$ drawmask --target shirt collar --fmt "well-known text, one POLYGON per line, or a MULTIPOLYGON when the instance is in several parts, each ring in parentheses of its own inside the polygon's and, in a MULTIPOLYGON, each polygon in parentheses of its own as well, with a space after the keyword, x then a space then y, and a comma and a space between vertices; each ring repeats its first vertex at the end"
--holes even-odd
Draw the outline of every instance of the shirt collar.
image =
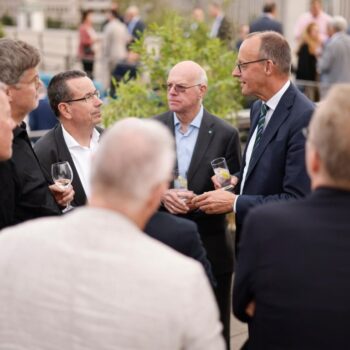
MULTIPOLYGON (((202 104, 198 113, 192 121, 191 121, 190 125, 195 127, 199 129, 202 121, 203 115, 203 106, 202 104)), ((176 126, 180 124, 180 121, 176 115, 175 111, 173 114, 174 116, 174 125, 176 126)))
POLYGON ((274 95, 267 101, 266 100, 266 105, 268 106, 270 110, 274 111, 283 95, 289 87, 290 85, 290 80, 288 80, 278 92, 274 95))
MULTIPOLYGON (((79 147, 80 148, 85 148, 87 147, 82 147, 65 129, 63 125, 61 124, 63 135, 64 139, 68 149, 79 147)), ((98 131, 94 128, 93 131, 90 143, 90 148, 93 144, 97 144, 99 140, 100 135, 98 131)))

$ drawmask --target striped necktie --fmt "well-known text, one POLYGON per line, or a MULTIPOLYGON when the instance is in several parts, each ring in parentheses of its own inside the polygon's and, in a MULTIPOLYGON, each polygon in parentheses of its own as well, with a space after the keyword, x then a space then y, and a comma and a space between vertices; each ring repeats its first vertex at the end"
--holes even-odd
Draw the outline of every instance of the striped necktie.
POLYGON ((254 145, 253 150, 255 150, 258 146, 262 137, 264 130, 265 121, 267 112, 269 108, 265 103, 262 103, 259 118, 257 128, 258 128, 254 145))

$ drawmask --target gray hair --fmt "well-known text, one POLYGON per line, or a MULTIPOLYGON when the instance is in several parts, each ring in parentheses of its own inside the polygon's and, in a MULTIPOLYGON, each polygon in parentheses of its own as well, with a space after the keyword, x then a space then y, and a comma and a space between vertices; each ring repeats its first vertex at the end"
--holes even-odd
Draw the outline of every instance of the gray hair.
POLYGON ((134 209, 142 207, 151 194, 155 187, 166 181, 170 181, 170 177, 175 161, 175 146, 173 137, 168 129, 158 121, 152 120, 145 120, 134 118, 127 118, 116 123, 108 130, 104 134, 101 141, 93 163, 91 177, 92 192, 103 195, 106 200, 113 203, 113 199, 123 200, 133 206, 134 209))
POLYGON ((350 84, 337 84, 332 87, 324 100, 319 105, 314 114, 310 124, 310 142, 315 146, 324 165, 325 169, 328 174, 334 181, 350 183, 350 98, 350 84))
POLYGON ((329 24, 334 31, 337 32, 344 32, 346 31, 348 26, 347 21, 344 17, 340 16, 335 16, 330 19, 329 24))
POLYGON ((273 61, 276 66, 282 75, 289 75, 291 70, 291 50, 289 45, 286 39, 280 34, 276 32, 272 31, 265 31, 263 32, 257 32, 249 34, 247 37, 248 38, 255 36, 258 36, 261 40, 260 50, 259 52, 260 58, 267 58, 273 61))
POLYGON ((37 67, 40 61, 40 54, 38 49, 27 43, 23 41, 5 38, 0 39, 0 80, 9 85, 14 85, 18 83, 22 75, 26 70, 37 67))
POLYGON ((57 117, 59 116, 59 111, 58 106, 61 102, 69 100, 72 98, 70 89, 67 84, 67 81, 73 79, 87 77, 87 75, 84 71, 76 70, 71 70, 62 72, 55 75, 50 81, 47 92, 50 104, 51 107, 57 117))

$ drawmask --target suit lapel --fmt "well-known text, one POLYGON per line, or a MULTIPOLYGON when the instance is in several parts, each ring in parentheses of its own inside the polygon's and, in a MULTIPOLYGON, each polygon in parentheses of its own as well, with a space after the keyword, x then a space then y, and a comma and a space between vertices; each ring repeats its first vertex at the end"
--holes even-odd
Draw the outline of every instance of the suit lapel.
POLYGON ((86 202, 86 195, 83 187, 81 182, 73 160, 64 139, 63 134, 61 123, 55 131, 55 139, 57 150, 58 160, 59 162, 64 161, 68 161, 71 166, 73 173, 73 180, 72 185, 75 191, 74 202, 78 205, 84 205, 86 202))
POLYGON ((187 176, 188 181, 190 182, 199 166, 207 150, 214 135, 213 124, 211 120, 210 114, 204 109, 203 113, 203 117, 199 131, 197 140, 192 156, 187 176))
MULTIPOLYGON (((276 133, 283 122, 288 118, 290 109, 292 107, 295 95, 294 87, 291 84, 290 86, 282 97, 278 104, 276 109, 273 114, 263 134, 258 146, 253 152, 250 162, 248 172, 246 178, 248 178, 251 173, 264 152, 264 151, 276 133)), ((256 125, 257 119, 256 117, 254 129, 256 125)))

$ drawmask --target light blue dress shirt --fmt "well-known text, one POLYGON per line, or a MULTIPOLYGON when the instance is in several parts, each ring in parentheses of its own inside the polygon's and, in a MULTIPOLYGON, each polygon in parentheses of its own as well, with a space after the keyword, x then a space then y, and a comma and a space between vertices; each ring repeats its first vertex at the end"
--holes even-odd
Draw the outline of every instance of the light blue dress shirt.
POLYGON ((176 147, 178 167, 178 174, 186 178, 188 170, 190 164, 194 149, 198 136, 200 126, 202 121, 203 115, 203 107, 202 105, 196 117, 192 120, 186 133, 182 133, 180 130, 181 124, 175 113, 174 114, 175 135, 176 141, 176 147))

